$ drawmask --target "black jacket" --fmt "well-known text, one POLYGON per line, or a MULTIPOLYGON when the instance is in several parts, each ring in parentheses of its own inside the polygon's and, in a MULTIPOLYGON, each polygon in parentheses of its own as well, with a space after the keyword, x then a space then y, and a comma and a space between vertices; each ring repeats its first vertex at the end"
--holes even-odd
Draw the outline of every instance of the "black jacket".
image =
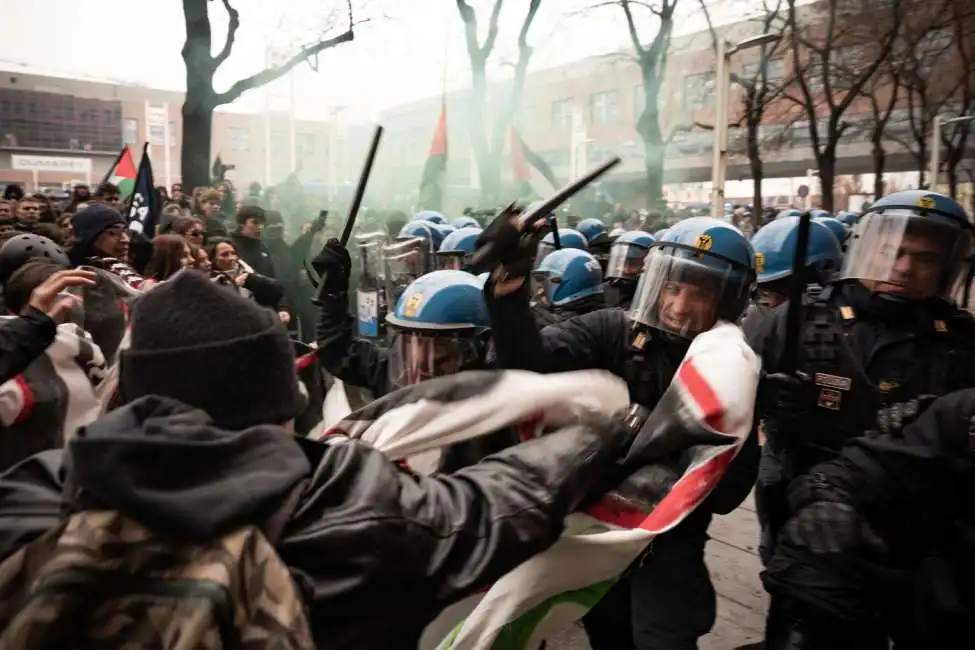
POLYGON ((921 642, 915 647, 937 648, 954 647, 975 625, 975 439, 972 420, 975 415, 975 388, 952 393, 935 401, 913 424, 907 425, 899 435, 872 434, 852 439, 835 459, 820 464, 794 481, 789 490, 790 517, 763 578, 769 592, 802 602, 810 613, 853 622, 869 621, 884 613, 887 619, 903 616, 897 627, 911 627, 921 642))
POLYGON ((68 508, 113 508, 156 530, 192 539, 222 535, 244 524, 265 522, 303 481, 303 494, 276 548, 306 596, 313 631, 320 648, 345 649, 375 648, 413 650, 423 629, 445 606, 483 589, 524 561, 551 546, 562 532, 563 520, 621 455, 625 437, 577 424, 502 452, 454 474, 429 477, 411 474, 366 445, 336 437, 328 445, 294 437, 273 425, 232 432, 216 429, 203 412, 164 398, 146 397, 111 413, 79 432, 66 449, 37 454, 0 476, 0 560, 59 523, 62 514, 63 460, 69 463, 81 497, 68 508))
MULTIPOLYGON (((628 382, 631 400, 651 408, 655 407, 636 394, 633 359, 628 338, 631 331, 625 312, 619 309, 599 309, 549 326, 540 331, 528 302, 527 285, 509 295, 496 298, 493 293, 493 282, 489 279, 485 287, 485 296, 491 320, 497 367, 549 373, 588 369, 605 369, 628 382)), ((719 484, 700 511, 727 514, 736 508, 747 496, 755 482, 759 455, 757 434, 753 431, 719 484)), ((658 400, 669 385, 687 350, 688 345, 661 339, 651 341, 644 355, 641 378, 651 384, 658 400)), ((707 527, 709 518, 695 512, 695 525, 707 527)))
POLYGON ((0 385, 22 373, 37 358, 41 355, 54 340, 57 329, 56 323, 44 313, 29 307, 26 312, 17 318, 5 319, 0 323, 0 385))

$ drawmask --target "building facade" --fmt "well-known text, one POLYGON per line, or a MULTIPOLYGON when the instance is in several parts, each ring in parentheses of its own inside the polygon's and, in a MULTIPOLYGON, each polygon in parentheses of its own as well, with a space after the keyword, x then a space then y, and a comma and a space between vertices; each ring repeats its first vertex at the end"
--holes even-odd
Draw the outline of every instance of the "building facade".
MULTIPOLYGON (((181 118, 182 94, 139 86, 14 72, 0 72, 0 186, 16 182, 31 190, 58 192, 67 184, 82 182, 96 184, 103 178, 123 145, 130 147, 137 163, 143 143, 148 141, 157 185, 169 185, 180 180, 181 118)), ((303 181, 323 186, 339 185, 351 176, 347 151, 351 130, 323 121, 292 121, 286 113, 251 115, 217 110, 214 119, 210 154, 237 168, 227 175, 240 187, 256 181, 263 185, 278 183, 297 167, 303 181)))

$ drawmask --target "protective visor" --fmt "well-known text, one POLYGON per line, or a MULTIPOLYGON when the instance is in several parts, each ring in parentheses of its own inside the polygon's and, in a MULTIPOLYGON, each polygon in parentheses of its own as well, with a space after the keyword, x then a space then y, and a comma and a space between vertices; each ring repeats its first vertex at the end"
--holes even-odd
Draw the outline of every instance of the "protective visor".
POLYGON ((964 261, 972 246, 972 231, 945 218, 923 217, 911 209, 893 209, 878 213, 868 213, 859 220, 844 258, 841 278, 877 282, 876 292, 903 295, 908 298, 923 298, 935 295, 948 298, 964 266, 964 261))
POLYGON ((392 327, 389 345, 388 370, 391 387, 395 389, 419 383, 432 378, 454 374, 465 368, 475 365, 481 359, 477 342, 477 332, 473 329, 431 333, 392 327))
POLYGON ((611 248, 605 274, 606 279, 620 279, 637 280, 642 270, 649 248, 630 243, 615 243, 611 248))
POLYGON ((747 304, 754 278, 749 271, 721 258, 680 246, 651 247, 646 259, 644 269, 635 293, 630 312, 630 319, 646 326, 688 338, 710 329, 718 319, 736 321, 747 304))

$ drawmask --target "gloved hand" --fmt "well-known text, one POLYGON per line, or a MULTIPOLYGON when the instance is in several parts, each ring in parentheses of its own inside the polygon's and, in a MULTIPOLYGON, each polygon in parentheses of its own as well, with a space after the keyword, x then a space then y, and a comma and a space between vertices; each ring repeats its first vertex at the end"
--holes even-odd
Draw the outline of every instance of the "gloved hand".
POLYGON ((311 233, 316 234, 325 228, 327 217, 329 213, 328 209, 320 211, 318 216, 311 225, 310 230, 311 233))
POLYGON ((793 374, 783 373, 763 374, 758 387, 758 397, 759 409, 762 415, 767 416, 797 418, 805 417, 814 403, 813 386, 810 376, 802 372, 797 372, 793 374))
POLYGON ((490 246, 490 251, 479 265, 483 270, 492 270, 499 265, 503 266, 509 277, 526 277, 531 271, 538 243, 537 228, 545 223, 543 219, 524 225, 512 205, 497 216, 477 238, 477 255, 490 246))
POLYGON ((346 291, 348 287, 352 264, 349 252, 336 237, 328 240, 310 264, 320 276, 320 289, 326 293, 340 293, 346 291))
POLYGON ((884 405, 877 413, 877 425, 880 432, 887 434, 898 436, 902 433, 903 428, 917 420, 924 412, 938 397, 930 394, 925 394, 908 401, 884 405))

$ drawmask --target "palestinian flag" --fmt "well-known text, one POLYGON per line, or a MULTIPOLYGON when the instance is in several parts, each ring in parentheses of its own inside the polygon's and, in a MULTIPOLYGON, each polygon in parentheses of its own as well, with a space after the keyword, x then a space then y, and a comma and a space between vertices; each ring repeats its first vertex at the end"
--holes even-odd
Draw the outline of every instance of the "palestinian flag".
POLYGON ((547 162, 527 146, 514 127, 510 129, 510 144, 512 164, 515 180, 520 185, 522 199, 531 196, 539 196, 539 192, 534 189, 531 167, 552 187, 544 190, 546 194, 559 189, 561 184, 547 162))
MULTIPOLYGON (((579 620, 648 549, 653 538, 679 524, 707 497, 750 434, 761 363, 736 326, 724 323, 695 338, 665 394, 647 418, 630 451, 641 460, 633 473, 600 501, 567 517, 563 533, 551 548, 530 557, 494 583, 468 575, 470 590, 483 589, 446 607, 425 629, 419 650, 535 650, 540 642, 579 620)), ((626 383, 609 373, 594 370, 545 375, 509 369, 505 371, 471 371, 427 381, 393 392, 329 424, 328 432, 310 435, 318 440, 332 434, 360 439, 417 473, 437 473, 444 448, 515 428, 523 439, 577 423, 587 412, 613 416, 630 405, 626 383)))
POLYGON ((134 188, 137 172, 136 166, 131 152, 127 146, 123 147, 112 165, 99 184, 100 185, 110 182, 117 186, 119 190, 119 199, 127 199, 132 193, 134 188))
POLYGON ((447 155, 446 108, 446 104, 443 100, 440 114, 421 180, 419 203, 422 209, 441 211, 443 201, 447 155))

